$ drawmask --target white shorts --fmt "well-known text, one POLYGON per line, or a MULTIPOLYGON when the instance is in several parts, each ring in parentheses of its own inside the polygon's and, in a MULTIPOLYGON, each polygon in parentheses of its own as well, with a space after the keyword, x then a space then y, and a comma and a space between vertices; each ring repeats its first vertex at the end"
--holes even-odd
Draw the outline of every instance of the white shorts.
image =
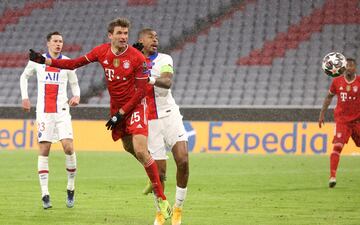
POLYGON ((39 142, 46 141, 53 143, 63 139, 73 139, 73 131, 71 121, 71 116, 68 107, 66 110, 56 113, 37 113, 37 117, 38 139, 39 142))
POLYGON ((175 144, 180 141, 188 141, 187 134, 183 124, 182 117, 178 109, 174 111, 168 116, 148 121, 148 148, 154 160, 165 160, 169 158, 166 154, 166 148, 172 149, 175 144))

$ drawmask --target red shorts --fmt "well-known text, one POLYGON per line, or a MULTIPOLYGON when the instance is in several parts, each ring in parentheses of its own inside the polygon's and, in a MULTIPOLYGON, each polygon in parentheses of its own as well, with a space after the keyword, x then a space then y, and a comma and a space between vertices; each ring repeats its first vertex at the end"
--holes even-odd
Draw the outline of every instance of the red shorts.
MULTIPOLYGON (((147 111, 146 106, 142 104, 138 104, 133 110, 133 111, 128 113, 124 119, 112 130, 112 137, 115 142, 125 136, 132 135, 140 134, 146 136, 148 136, 148 127, 146 109, 147 111)), ((112 115, 116 113, 119 109, 115 106, 111 106, 111 111, 112 115)))
POLYGON ((332 144, 333 143, 340 143, 344 144, 348 143, 348 141, 350 137, 351 136, 356 145, 356 146, 360 147, 360 122, 356 121, 357 122, 341 123, 336 123, 336 132, 334 136, 332 144))

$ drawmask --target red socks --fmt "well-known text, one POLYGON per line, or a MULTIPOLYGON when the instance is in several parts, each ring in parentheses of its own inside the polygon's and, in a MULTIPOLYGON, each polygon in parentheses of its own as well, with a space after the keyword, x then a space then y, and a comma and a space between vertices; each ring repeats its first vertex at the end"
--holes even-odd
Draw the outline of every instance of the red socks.
POLYGON ((153 159, 149 160, 144 167, 148 176, 151 181, 155 195, 158 197, 163 198, 161 199, 166 200, 166 196, 164 195, 163 190, 159 176, 157 165, 153 159))
POLYGON ((342 146, 336 145, 334 145, 333 150, 330 156, 330 177, 336 177, 336 173, 339 161, 341 150, 342 152, 342 146))

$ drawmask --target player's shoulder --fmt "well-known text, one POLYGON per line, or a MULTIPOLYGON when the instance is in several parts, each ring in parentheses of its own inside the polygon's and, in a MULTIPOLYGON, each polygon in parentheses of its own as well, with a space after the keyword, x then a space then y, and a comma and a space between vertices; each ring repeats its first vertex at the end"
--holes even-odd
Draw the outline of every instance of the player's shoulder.
POLYGON ((341 82, 345 80, 344 77, 344 75, 339 76, 332 79, 334 80, 331 82, 336 83, 337 83, 341 82))
POLYGON ((172 59, 172 58, 169 54, 163 53, 158 53, 158 57, 168 59, 172 59))
POLYGON ((111 44, 109 43, 105 43, 98 45, 93 48, 93 50, 100 51, 109 50, 107 49, 111 48, 111 44))
POLYGON ((61 57, 61 59, 69 59, 71 58, 67 56, 62 54, 61 57))
POLYGON ((167 54, 163 53, 158 53, 157 58, 156 56, 157 60, 157 61, 162 62, 166 64, 168 64, 172 65, 173 60, 171 56, 167 54))

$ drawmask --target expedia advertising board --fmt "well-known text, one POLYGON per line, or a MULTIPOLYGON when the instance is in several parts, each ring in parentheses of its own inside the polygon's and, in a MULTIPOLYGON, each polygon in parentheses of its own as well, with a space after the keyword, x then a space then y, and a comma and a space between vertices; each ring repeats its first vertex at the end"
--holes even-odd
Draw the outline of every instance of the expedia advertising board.
MULTIPOLYGON (((281 155, 285 154, 302 155, 325 155, 330 153, 332 149, 332 140, 334 133, 334 123, 326 123, 322 129, 318 129, 318 124, 313 122, 245 122, 201 122, 185 121, 184 123, 189 139, 189 152, 222 154, 226 153, 237 154, 276 154, 281 155)), ((123 151, 122 145, 120 141, 116 142, 112 141, 110 131, 106 130, 105 121, 87 121, 73 120, 74 138, 74 142, 76 151, 123 151)), ((37 150, 37 128, 35 120, 0 120, 0 150, 12 150, 16 149, 29 150, 37 150)), ((360 148, 356 147, 351 139, 341 154, 360 154, 360 148)), ((57 143, 51 149, 61 150, 61 145, 57 143)))

